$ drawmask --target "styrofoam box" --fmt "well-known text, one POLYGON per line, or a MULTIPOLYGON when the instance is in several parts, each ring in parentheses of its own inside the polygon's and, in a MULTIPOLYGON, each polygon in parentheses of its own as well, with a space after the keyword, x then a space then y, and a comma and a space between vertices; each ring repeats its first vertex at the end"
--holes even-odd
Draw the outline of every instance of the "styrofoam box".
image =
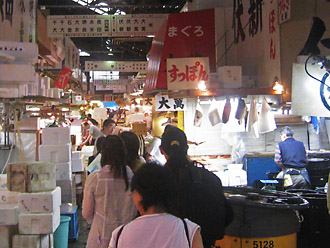
POLYGON ((72 160, 72 172, 82 172, 84 169, 84 162, 82 158, 80 158, 78 159, 72 160))
POLYGON ((45 145, 43 144, 39 146, 39 160, 45 162, 50 162, 59 163, 70 162, 71 160, 71 143, 67 143, 69 144, 57 145, 45 145))
POLYGON ((12 240, 12 248, 52 248, 53 246, 53 234, 40 235, 36 234, 32 235, 27 235, 17 234, 16 236, 15 234, 12 240))
POLYGON ((43 128, 42 131, 42 144, 45 145, 59 145, 66 144, 71 142, 70 129, 69 127, 51 127, 47 128, 43 128))
POLYGON ((72 160, 79 159, 83 156, 82 152, 78 151, 72 151, 72 160))
POLYGON ((36 43, 26 42, 5 41, 4 41, 0 41, 0 47, 1 53, 15 57, 14 62, 16 64, 20 64, 37 63, 38 57, 38 46, 36 43))
POLYGON ((24 84, 30 82, 36 82, 37 76, 35 72, 34 67, 31 65, 24 64, 20 65, 12 64, 0 64, 0 81, 3 82, 14 83, 12 82, 18 83, 22 83, 24 84))
POLYGON ((224 88, 241 88, 242 86, 242 67, 240 66, 221 66, 223 67, 218 67, 218 78, 220 83, 223 87, 224 88))
POLYGON ((94 146, 83 146, 81 151, 84 155, 85 157, 89 157, 93 155, 94 146))
POLYGON ((5 205, 0 205, 0 225, 17 225, 18 221, 18 206, 15 204, 7 204, 5 205))
POLYGON ((18 122, 20 130, 39 130, 40 128, 40 117, 30 117, 26 118, 21 118, 19 122, 18 122))
POLYGON ((48 234, 52 233, 56 230, 60 223, 60 207, 59 207, 52 213, 28 214, 22 213, 19 216, 19 233, 22 234, 48 234))
POLYGON ((0 225, 0 248, 7 248, 11 247, 12 241, 13 236, 18 233, 18 227, 17 225, 9 226, 0 225))
POLYGON ((18 202, 18 194, 20 193, 6 190, 0 190, 0 205, 5 204, 16 204, 17 206, 18 202))
POLYGON ((7 165, 7 187, 10 191, 23 192, 43 192, 47 191, 54 190, 56 186, 56 168, 54 163, 38 162, 28 162, 26 163, 12 163, 7 165))
POLYGON ((56 180, 70 180, 72 176, 72 167, 71 162, 67 162, 65 163, 56 163, 56 180))
POLYGON ((74 195, 75 193, 73 188, 73 184, 72 180, 57 180, 56 182, 57 186, 61 187, 61 199, 62 203, 73 203, 74 199, 74 195))
POLYGON ((0 190, 7 190, 7 174, 1 174, 0 177, 0 190))
POLYGON ((61 204, 61 189, 60 187, 56 187, 53 191, 34 193, 20 193, 18 197, 19 199, 19 205, 18 205, 20 214, 21 213, 51 213, 55 211, 61 204))

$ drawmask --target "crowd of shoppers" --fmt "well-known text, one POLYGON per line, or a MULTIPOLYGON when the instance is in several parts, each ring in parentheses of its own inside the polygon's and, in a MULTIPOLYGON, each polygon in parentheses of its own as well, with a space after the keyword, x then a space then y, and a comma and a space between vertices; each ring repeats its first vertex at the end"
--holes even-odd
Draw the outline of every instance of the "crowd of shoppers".
POLYGON ((214 174, 204 169, 202 173, 209 173, 213 179, 220 195, 216 195, 220 202, 219 215, 213 215, 217 221, 218 235, 213 237, 205 221, 211 221, 207 215, 200 213, 204 211, 190 212, 195 202, 191 193, 196 188, 188 187, 186 183, 184 173, 196 164, 187 156, 188 142, 186 136, 183 131, 174 126, 168 126, 164 131, 159 148, 166 161, 164 166, 160 166, 159 163, 151 162, 146 164, 144 158, 138 154, 140 142, 136 134, 130 131, 126 131, 116 135, 104 131, 106 126, 114 123, 110 120, 106 120, 103 125, 103 133, 96 143, 97 150, 96 157, 93 162, 99 160, 101 166, 93 166, 92 173, 88 176, 85 184, 82 211, 83 216, 91 226, 86 247, 100 248, 107 247, 144 247, 148 248, 155 247, 211 247, 218 238, 222 239, 226 227, 233 217, 233 212, 223 196, 221 181, 214 174))

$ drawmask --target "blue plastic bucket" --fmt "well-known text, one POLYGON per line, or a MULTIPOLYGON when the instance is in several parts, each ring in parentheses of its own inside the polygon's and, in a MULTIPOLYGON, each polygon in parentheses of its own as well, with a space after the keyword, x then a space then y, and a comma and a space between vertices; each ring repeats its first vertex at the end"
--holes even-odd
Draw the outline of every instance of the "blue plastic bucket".
POLYGON ((54 233, 54 248, 67 248, 68 246, 69 225, 69 223, 72 217, 60 215, 60 218, 60 224, 59 226, 54 233))

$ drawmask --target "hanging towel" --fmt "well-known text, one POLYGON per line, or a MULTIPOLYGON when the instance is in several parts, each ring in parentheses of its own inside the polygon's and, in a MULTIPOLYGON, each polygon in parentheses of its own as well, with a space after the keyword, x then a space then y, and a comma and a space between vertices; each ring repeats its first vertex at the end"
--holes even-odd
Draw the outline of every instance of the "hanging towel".
POLYGON ((222 121, 225 125, 228 121, 230 116, 231 109, 231 105, 230 100, 229 98, 226 98, 226 102, 224 108, 222 116, 222 121))
POLYGON ((253 98, 251 101, 250 105, 250 109, 248 117, 248 124, 247 128, 248 132, 253 132, 256 138, 259 138, 258 123, 258 114, 257 112, 255 99, 253 98))
POLYGON ((238 120, 239 124, 241 124, 247 113, 247 108, 245 102, 242 98, 239 98, 238 103, 238 105, 237 110, 235 114, 235 118, 238 120))
POLYGON ((198 102, 196 107, 194 121, 194 126, 199 127, 201 126, 202 122, 203 115, 203 111, 201 106, 199 102, 198 102))
POLYGON ((314 130, 316 134, 319 134, 319 129, 320 121, 319 117, 315 116, 312 116, 311 119, 311 121, 313 125, 314 130))
POLYGON ((215 99, 213 99, 210 106, 208 113, 208 117, 212 126, 214 126, 219 123, 221 122, 221 120, 220 116, 218 112, 217 105, 217 103, 215 99))
POLYGON ((266 98, 264 97, 262 104, 262 106, 261 113, 260 113, 258 125, 259 129, 259 133, 265 133, 270 132, 276 129, 276 125, 274 116, 268 103, 267 102, 266 98))

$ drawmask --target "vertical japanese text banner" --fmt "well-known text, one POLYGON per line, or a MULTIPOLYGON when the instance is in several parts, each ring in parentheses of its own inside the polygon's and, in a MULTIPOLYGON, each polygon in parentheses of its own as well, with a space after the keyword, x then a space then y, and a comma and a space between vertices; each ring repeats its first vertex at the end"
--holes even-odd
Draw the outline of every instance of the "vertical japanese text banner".
POLYGON ((0 0, 0 36, 2 41, 30 42, 36 42, 36 8, 37 0, 22 0, 18 1, 10 0, 0 0))
POLYGON ((167 62, 167 82, 168 90, 178 90, 193 89, 197 89, 200 82, 204 81, 206 86, 209 87, 210 78, 209 61, 209 57, 199 57, 195 58, 187 58, 171 59, 167 59, 166 64, 167 62))
POLYGON ((183 111, 187 109, 187 99, 185 98, 169 98, 168 95, 156 95, 155 98, 155 111, 183 111))

